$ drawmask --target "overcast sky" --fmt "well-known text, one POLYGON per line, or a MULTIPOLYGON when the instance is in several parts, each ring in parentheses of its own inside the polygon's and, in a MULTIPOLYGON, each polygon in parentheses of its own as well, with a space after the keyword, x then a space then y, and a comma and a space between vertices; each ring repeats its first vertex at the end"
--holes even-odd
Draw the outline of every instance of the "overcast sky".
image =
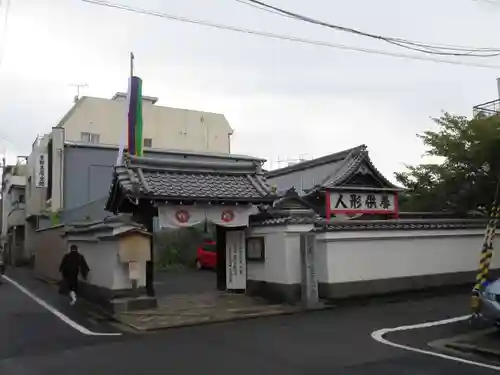
MULTIPOLYGON (((160 105, 224 113, 235 130, 232 152, 265 157, 277 168, 277 158, 316 157, 361 144, 367 144, 374 164, 389 177, 405 163, 419 163, 424 149, 415 134, 434 127, 431 116, 439 116, 443 110, 470 117, 473 105, 497 98, 496 77, 500 75, 500 58, 460 58, 460 61, 498 65, 498 69, 491 69, 403 59, 308 45, 221 30, 91 5, 78 0, 11 0, 7 31, 3 28, 6 0, 0 11, 0 43, 5 48, 0 68, 0 138, 0 151, 7 150, 8 155, 27 154, 36 135, 48 132, 70 107, 76 91, 70 83, 89 83, 83 94, 110 98, 116 91, 126 91, 128 71, 128 52, 135 51, 136 71, 144 80, 144 94, 160 98, 160 105)), ((271 4, 330 22, 375 33, 427 42, 485 47, 500 47, 500 7, 486 2, 470 0, 266 0, 271 4)), ((411 53, 397 47, 266 13, 231 0, 115 0, 120 3, 191 18, 352 46, 404 53, 411 53)))

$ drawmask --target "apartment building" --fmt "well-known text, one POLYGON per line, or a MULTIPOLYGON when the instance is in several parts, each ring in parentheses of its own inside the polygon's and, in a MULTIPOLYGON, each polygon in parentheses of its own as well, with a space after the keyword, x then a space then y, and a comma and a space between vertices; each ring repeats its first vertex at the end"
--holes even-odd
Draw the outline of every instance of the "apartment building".
MULTIPOLYGON (((126 112, 126 94, 118 93, 111 99, 84 97, 79 99, 51 132, 35 140, 27 162, 26 181, 26 235, 25 246, 28 255, 33 253, 35 244, 31 242, 33 232, 41 228, 50 226, 58 223, 100 219, 109 213, 104 211, 104 201, 109 192, 112 169, 117 157, 118 149, 127 119, 126 112)), ((165 107, 156 105, 158 99, 153 97, 143 97, 144 147, 145 155, 160 157, 165 154, 188 152, 200 152, 224 154, 230 153, 230 139, 233 131, 224 115, 206 112, 165 107)))
MULTIPOLYGON (((233 131, 224 115, 220 114, 161 106, 157 105, 158 98, 143 96, 143 136, 145 149, 173 149, 206 152, 230 153, 230 138, 233 131)), ((127 95, 123 93, 116 93, 111 100, 107 99, 85 96, 79 99, 62 119, 57 127, 64 128, 65 141, 110 145, 116 145, 120 142, 127 120, 127 95)))
POLYGON ((25 259, 24 249, 25 229, 25 193, 27 165, 24 158, 20 158, 15 165, 5 165, 2 177, 2 244, 4 250, 4 254, 8 261, 16 264, 25 259))

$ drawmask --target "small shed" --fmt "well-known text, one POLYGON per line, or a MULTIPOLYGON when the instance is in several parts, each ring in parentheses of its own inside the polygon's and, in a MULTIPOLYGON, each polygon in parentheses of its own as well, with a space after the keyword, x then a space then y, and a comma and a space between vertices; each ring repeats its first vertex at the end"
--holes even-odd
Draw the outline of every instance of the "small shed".
POLYGON ((129 217, 121 215, 116 217, 107 218, 102 221, 76 224, 66 230, 64 235, 69 247, 76 244, 79 251, 85 258, 90 270, 87 281, 82 284, 82 291, 88 299, 97 302, 113 311, 139 308, 156 307, 156 300, 145 296, 146 277, 145 272, 146 262, 150 260, 150 250, 151 236, 144 227, 131 221, 129 217))

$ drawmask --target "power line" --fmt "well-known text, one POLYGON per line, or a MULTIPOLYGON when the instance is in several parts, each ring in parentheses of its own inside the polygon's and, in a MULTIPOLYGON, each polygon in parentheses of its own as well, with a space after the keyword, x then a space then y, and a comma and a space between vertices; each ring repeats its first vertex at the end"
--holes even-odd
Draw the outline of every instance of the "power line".
MULTIPOLYGON (((279 12, 255 4, 247 2, 244 0, 235 0, 235 1, 246 5, 269 13, 275 14, 287 17, 293 19, 295 18, 291 16, 288 16, 279 12)), ((0 0, 0 4, 1 2, 1 0, 0 0)))
POLYGON ((291 17, 301 21, 314 24, 344 32, 346 32, 361 36, 383 41, 400 47, 429 54, 449 56, 476 57, 494 57, 500 55, 500 49, 496 48, 464 48, 466 47, 436 45, 399 38, 389 37, 366 32, 356 29, 333 24, 315 19, 274 6, 258 0, 235 0, 241 3, 251 6, 259 6, 263 9, 272 11, 276 14, 287 17, 291 17))
POLYGON ((373 49, 356 47, 297 37, 237 27, 228 25, 213 23, 208 21, 192 19, 140 8, 99 0, 80 0, 83 2, 92 4, 131 12, 146 15, 209 27, 224 30, 254 35, 281 40, 343 50, 361 52, 376 55, 380 55, 422 61, 429 61, 453 65, 457 65, 486 68, 495 69, 500 69, 499 65, 493 65, 443 59, 427 56, 420 56, 373 49))

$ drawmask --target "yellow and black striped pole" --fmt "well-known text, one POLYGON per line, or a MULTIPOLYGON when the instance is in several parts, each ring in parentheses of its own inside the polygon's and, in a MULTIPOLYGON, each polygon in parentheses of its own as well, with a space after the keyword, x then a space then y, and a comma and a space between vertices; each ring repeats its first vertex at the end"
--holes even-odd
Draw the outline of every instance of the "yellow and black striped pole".
POLYGON ((479 312, 479 295, 482 289, 485 285, 488 279, 488 276, 494 249, 494 239, 496 232, 497 223, 500 216, 500 207, 498 207, 495 200, 492 208, 491 215, 486 228, 485 236, 481 252, 478 272, 476 278, 476 282, 472 292, 471 303, 472 312, 476 314, 479 312))

